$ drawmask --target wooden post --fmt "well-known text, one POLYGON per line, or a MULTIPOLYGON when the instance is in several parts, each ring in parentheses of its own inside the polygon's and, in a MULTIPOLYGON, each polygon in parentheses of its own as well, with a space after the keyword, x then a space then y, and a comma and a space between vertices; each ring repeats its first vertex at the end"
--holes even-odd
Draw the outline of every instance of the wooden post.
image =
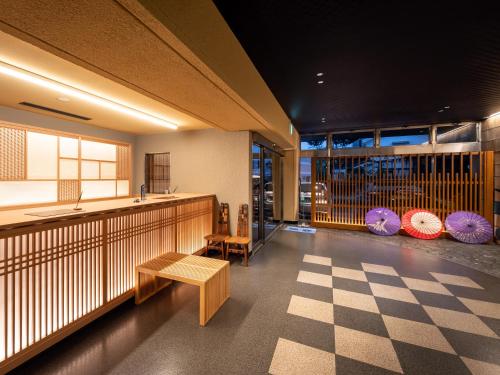
POLYGON ((494 226, 494 214, 493 212, 494 204, 494 152, 493 151, 486 151, 484 160, 485 162, 485 172, 484 195, 484 217, 494 226))

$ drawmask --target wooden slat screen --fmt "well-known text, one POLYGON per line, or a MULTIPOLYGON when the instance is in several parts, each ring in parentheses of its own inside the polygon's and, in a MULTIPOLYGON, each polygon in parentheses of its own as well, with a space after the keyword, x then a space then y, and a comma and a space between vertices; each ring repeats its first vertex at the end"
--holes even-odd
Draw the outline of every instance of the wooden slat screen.
POLYGON ((195 253, 204 247, 204 236, 212 233, 213 211, 213 197, 208 197, 178 202, 173 202, 74 219, 69 219, 0 232, 0 373, 4 373, 133 295, 135 280, 135 266, 167 252, 195 253))
POLYGON ((165 153, 145 154, 145 171, 146 193, 158 193, 163 194, 170 186, 170 153, 165 153))
POLYGON ((472 211, 484 215, 487 219, 492 220, 492 152, 468 152, 464 153, 421 154, 413 155, 409 154, 370 156, 341 156, 312 158, 312 189, 311 200, 313 224, 336 227, 365 226, 365 213, 372 208, 381 206, 389 208, 401 216, 408 210, 414 208, 428 209, 444 221, 447 215, 458 210, 472 211))

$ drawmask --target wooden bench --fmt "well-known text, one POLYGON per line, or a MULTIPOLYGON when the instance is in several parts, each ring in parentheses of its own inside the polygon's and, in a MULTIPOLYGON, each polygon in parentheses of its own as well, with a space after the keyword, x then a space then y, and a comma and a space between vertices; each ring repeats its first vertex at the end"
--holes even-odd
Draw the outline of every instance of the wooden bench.
POLYGON ((183 282, 200 287, 200 309, 199 322, 200 326, 205 326, 207 323, 230 296, 230 267, 228 261, 209 258, 199 256, 174 253, 167 253, 136 267, 136 278, 135 303, 139 304, 170 284, 172 280, 183 282), (147 289, 145 295, 143 295, 143 289, 147 289))

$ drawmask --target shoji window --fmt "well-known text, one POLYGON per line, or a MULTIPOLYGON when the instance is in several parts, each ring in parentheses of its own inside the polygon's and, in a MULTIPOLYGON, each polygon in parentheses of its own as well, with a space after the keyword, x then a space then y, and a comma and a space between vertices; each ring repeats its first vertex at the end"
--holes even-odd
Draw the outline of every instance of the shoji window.
POLYGON ((146 192, 149 193, 164 193, 170 186, 170 153, 154 153, 154 154, 145 154, 145 170, 146 192))
POLYGON ((130 145, 86 139, 77 135, 54 132, 28 127, 0 123, 0 207, 67 202, 75 201, 83 191, 82 199, 112 198, 129 195, 130 177, 130 145))

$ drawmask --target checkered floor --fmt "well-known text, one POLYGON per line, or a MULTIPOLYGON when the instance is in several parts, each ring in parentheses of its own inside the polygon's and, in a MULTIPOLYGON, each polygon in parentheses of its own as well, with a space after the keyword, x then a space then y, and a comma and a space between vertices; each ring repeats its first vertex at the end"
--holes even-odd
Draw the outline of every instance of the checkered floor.
POLYGON ((331 335, 331 344, 307 345, 283 337, 278 340, 269 370, 270 374, 383 374, 394 373, 417 374, 470 374, 479 375, 500 374, 500 303, 492 302, 484 288, 469 277, 435 272, 424 273, 418 278, 406 276, 391 266, 367 263, 337 264, 336 259, 306 254, 297 278, 298 283, 312 285, 319 290, 311 292, 311 288, 297 289, 304 291, 303 295, 291 295, 287 313, 297 319, 309 319, 301 322, 300 327, 311 325, 311 332, 317 332, 316 336, 331 335), (324 298, 326 290, 330 297, 324 298))

